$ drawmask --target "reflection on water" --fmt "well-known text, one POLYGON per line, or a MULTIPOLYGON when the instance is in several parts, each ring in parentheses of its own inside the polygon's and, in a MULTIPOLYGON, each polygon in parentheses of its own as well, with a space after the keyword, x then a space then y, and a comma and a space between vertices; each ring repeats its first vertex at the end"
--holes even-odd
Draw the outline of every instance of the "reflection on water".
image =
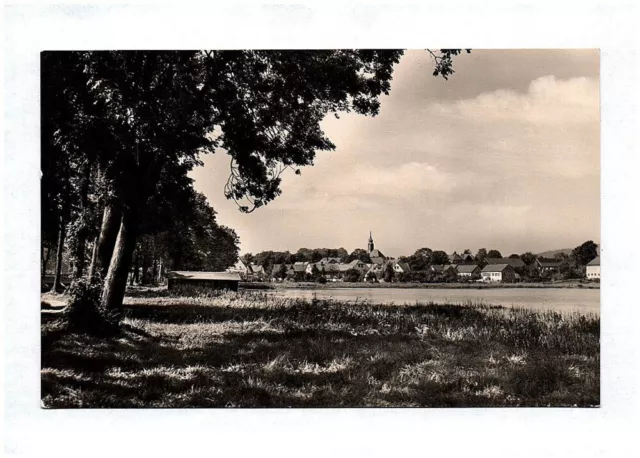
POLYGON ((540 310, 552 310, 563 312, 600 313, 600 289, 555 289, 517 288, 457 289, 384 288, 319 288, 317 289, 288 289, 276 290, 269 293, 288 298, 305 298, 332 299, 351 302, 366 302, 374 304, 391 303, 399 304, 436 303, 464 304, 470 302, 480 302, 492 305, 514 306, 540 310))

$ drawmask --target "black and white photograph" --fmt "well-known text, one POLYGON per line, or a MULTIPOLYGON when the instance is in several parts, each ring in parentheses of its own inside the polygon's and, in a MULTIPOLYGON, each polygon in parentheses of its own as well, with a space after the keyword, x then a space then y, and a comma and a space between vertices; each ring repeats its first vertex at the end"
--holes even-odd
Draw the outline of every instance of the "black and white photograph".
POLYGON ((51 51, 41 53, 41 230, 42 404, 43 408, 224 407, 594 407, 600 406, 600 175, 599 50, 590 49, 498 50, 478 49, 339 49, 329 50, 51 51))
POLYGON ((0 406, 3 452, 10 457, 228 456, 233 457, 385 457, 396 456, 595 458, 638 456, 640 341, 636 286, 640 277, 637 198, 640 194, 638 22, 640 7, 630 0, 513 0, 425 2, 282 1, 125 3, 50 4, 37 1, 3 6, 2 103, 0 274, 2 357, 0 406))

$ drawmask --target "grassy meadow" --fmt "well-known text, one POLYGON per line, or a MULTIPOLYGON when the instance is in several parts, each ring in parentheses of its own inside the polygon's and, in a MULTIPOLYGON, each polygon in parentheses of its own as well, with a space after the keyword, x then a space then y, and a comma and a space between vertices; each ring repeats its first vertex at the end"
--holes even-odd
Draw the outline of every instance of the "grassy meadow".
POLYGON ((153 290, 131 292, 125 301, 123 328, 118 335, 99 337, 68 331, 63 314, 42 312, 42 404, 50 408, 87 407, 365 407, 594 406, 600 405, 599 317, 476 305, 395 305, 345 304, 333 301, 283 299, 256 292, 227 293, 216 296, 183 297, 153 290))

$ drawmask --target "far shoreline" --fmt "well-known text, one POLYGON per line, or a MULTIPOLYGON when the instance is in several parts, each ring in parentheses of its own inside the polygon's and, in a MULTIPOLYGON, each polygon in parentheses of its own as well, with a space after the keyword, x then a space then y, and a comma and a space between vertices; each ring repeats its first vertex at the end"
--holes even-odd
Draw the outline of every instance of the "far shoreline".
POLYGON ((309 282, 288 282, 280 283, 244 282, 240 283, 240 289, 247 290, 271 290, 294 289, 365 289, 380 288, 403 289, 522 289, 600 289, 600 283, 572 281, 573 282, 539 283, 507 283, 503 284, 495 283, 368 283, 332 282, 324 284, 309 282))

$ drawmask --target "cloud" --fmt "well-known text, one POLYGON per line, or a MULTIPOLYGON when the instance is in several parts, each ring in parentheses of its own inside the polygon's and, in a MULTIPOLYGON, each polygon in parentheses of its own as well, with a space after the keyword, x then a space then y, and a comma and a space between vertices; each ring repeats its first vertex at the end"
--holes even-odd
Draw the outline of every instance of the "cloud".
POLYGON ((531 82, 527 93, 522 93, 512 90, 501 90, 483 93, 472 99, 431 104, 430 111, 437 116, 447 116, 471 119, 478 123, 487 124, 499 121, 509 123, 520 122, 542 127, 559 123, 565 126, 599 121, 599 97, 598 82, 591 78, 581 77, 568 80, 559 80, 551 75, 539 78, 531 82))
POLYGON ((283 194, 267 206, 250 215, 238 215, 234 206, 222 200, 218 189, 207 192, 203 179, 196 179, 197 188, 204 189, 218 211, 220 222, 236 228, 243 241, 243 251, 322 246, 343 246, 349 249, 364 246, 363 235, 372 229, 382 250, 391 255, 408 254, 423 246, 441 249, 492 247, 509 252, 538 251, 576 245, 588 239, 599 239, 600 215, 600 176, 599 83, 592 53, 553 52, 483 51, 470 67, 458 67, 454 83, 434 82, 415 61, 425 57, 419 53, 408 53, 399 64, 389 97, 383 97, 379 116, 372 118, 350 114, 324 120, 321 126, 336 145, 336 151, 318 153, 314 166, 304 168, 301 175, 285 175, 282 186, 283 194), (481 71, 468 71, 486 60, 492 64, 485 79, 481 71), (460 88, 458 99, 449 93, 442 97, 436 88, 460 88), (511 69, 518 74, 509 80, 511 69))

